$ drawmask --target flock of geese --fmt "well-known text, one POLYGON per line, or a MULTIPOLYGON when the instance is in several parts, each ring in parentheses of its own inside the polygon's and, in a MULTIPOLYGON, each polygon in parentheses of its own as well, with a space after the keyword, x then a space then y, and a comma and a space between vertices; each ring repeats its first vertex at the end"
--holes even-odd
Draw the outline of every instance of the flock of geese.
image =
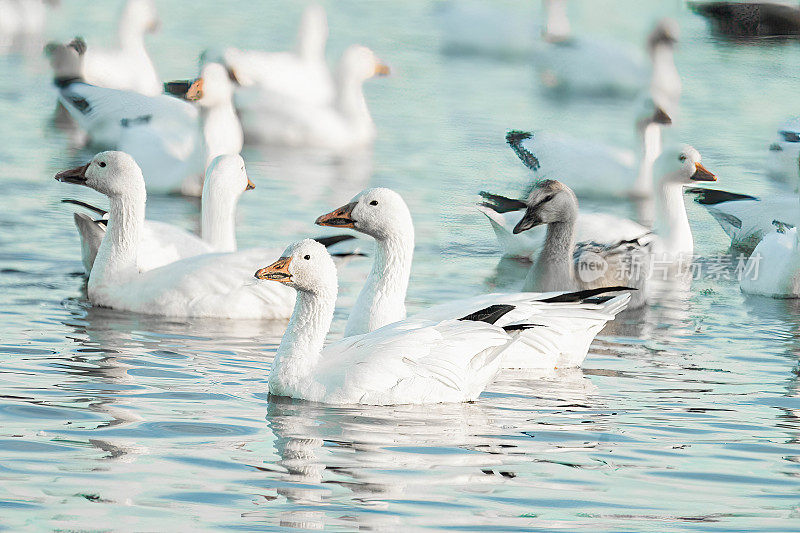
MULTIPOLYGON (((284 250, 264 248, 237 250, 235 216, 240 194, 254 188, 240 153, 245 142, 318 148, 336 153, 371 145, 377 134, 361 87, 370 78, 389 74, 389 68, 368 48, 356 44, 346 49, 333 72, 324 58, 329 28, 323 8, 311 5, 304 10, 293 51, 269 52, 231 48, 203 51, 198 78, 162 84, 146 47, 146 35, 159 25, 153 0, 127 0, 119 19, 118 48, 99 49, 81 39, 46 45, 60 105, 90 145, 105 147, 86 164, 57 174, 57 181, 91 188, 109 198, 108 211, 70 199, 93 215, 75 212, 90 303, 120 311, 178 318, 289 320, 269 374, 270 394, 332 404, 412 404, 474 401, 501 369, 549 370, 581 365, 596 334, 621 311, 649 304, 648 272, 633 266, 657 260, 675 264, 693 254, 694 244, 684 202, 684 187, 716 180, 693 146, 662 146, 662 130, 670 126, 679 106, 681 83, 672 53, 679 37, 675 21, 658 21, 645 44, 650 66, 637 61, 626 48, 572 35, 563 0, 546 0, 541 44, 532 55, 545 89, 572 94, 647 94, 634 127, 641 143, 638 151, 529 131, 509 131, 505 140, 535 178, 517 199, 485 191, 479 208, 489 221, 505 254, 534 259, 520 292, 485 294, 437 305, 407 318, 405 303, 414 250, 414 223, 403 197, 388 188, 367 188, 348 203, 315 218, 316 225, 354 230, 375 240, 372 268, 349 315, 343 338, 325 345, 337 300, 337 263, 327 247, 352 236, 294 242, 284 250), (167 223, 145 218, 147 194, 167 192, 201 196, 201 232, 199 236, 167 223), (596 195, 653 202, 656 220, 630 220, 603 213, 581 212, 578 197, 596 195), (571 163, 582 157, 598 170, 590 178, 571 163)), ((761 198, 695 187, 692 191, 731 237, 733 245, 761 255, 761 278, 741 281, 745 291, 779 297, 800 297, 797 198, 761 198)), ((789 138, 789 130, 781 130, 783 143, 797 143, 789 138)))

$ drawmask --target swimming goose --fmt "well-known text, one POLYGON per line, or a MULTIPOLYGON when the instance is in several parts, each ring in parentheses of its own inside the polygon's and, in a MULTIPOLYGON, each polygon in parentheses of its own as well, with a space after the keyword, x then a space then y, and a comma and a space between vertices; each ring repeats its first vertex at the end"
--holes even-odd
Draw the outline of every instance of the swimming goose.
MULTIPOLYGON (((201 215, 201 237, 169 223, 145 219, 138 250, 137 263, 140 272, 148 271, 184 258, 212 252, 233 252, 237 250, 235 223, 236 206, 242 193, 256 187, 246 175, 243 159, 238 154, 217 156, 208 167, 202 196, 201 215)), ((62 200, 86 208, 101 216, 97 221, 82 213, 74 213, 74 217, 81 239, 82 259, 86 274, 90 273, 98 249, 106 232, 108 212, 85 203, 73 200, 62 200)))
POLYGON ((145 47, 144 36, 157 30, 160 23, 153 0, 126 0, 120 17, 118 28, 118 44, 116 48, 102 49, 92 46, 87 51, 83 62, 82 75, 86 83, 102 87, 132 91, 151 96, 156 96, 162 92, 162 85, 159 77, 145 47))
POLYGON ((635 125, 640 145, 639 162, 633 152, 603 143, 544 133, 536 133, 513 130, 506 133, 506 142, 525 165, 538 176, 545 178, 557 177, 570 185, 579 195, 588 197, 647 198, 653 195, 653 164, 662 151, 662 127, 673 124, 670 117, 663 109, 648 102, 635 125))
POLYGON ((233 88, 226 69, 216 62, 203 67, 200 77, 187 89, 186 98, 198 102, 199 108, 186 101, 166 95, 146 96, 135 92, 110 89, 87 84, 80 76, 80 66, 86 51, 85 43, 79 39, 66 45, 48 44, 47 51, 55 72, 55 83, 59 90, 59 100, 75 120, 79 127, 89 135, 93 144, 118 149, 133 156, 142 169, 150 192, 177 192, 197 196, 202 193, 202 179, 207 163, 217 155, 228 153, 239 153, 242 146, 242 130, 231 103, 233 88))
POLYGON ((325 9, 319 5, 308 5, 303 12, 297 36, 295 48, 292 52, 269 52, 228 48, 223 51, 221 59, 241 85, 236 94, 236 106, 243 112, 253 107, 258 108, 262 102, 269 99, 310 106, 330 106, 334 100, 335 89, 333 80, 325 58, 325 50, 328 37, 328 27, 325 9))
POLYGON ((731 248, 749 254, 765 236, 775 231, 773 221, 778 220, 794 226, 800 225, 800 210, 798 210, 798 196, 792 194, 783 196, 759 197, 720 190, 701 188, 691 188, 686 191, 695 195, 695 202, 703 206, 714 218, 731 239, 731 248))
POLYGON ((708 20, 714 32, 720 35, 737 39, 766 38, 788 39, 800 37, 800 8, 795 6, 772 2, 757 1, 751 2, 711 1, 713 2, 688 2, 690 9, 708 20))
POLYGON ((647 68, 637 53, 616 43, 572 36, 568 19, 565 0, 545 0, 547 22, 541 45, 535 48, 534 63, 545 89, 562 93, 597 95, 628 95, 637 93, 646 87, 649 81, 657 86, 656 95, 666 97, 668 101, 658 102, 672 114, 675 110, 669 105, 676 102, 680 92, 680 83, 674 63, 673 50, 678 34, 677 24, 672 19, 665 19, 656 24, 648 39, 646 48, 651 60, 651 69, 647 68))
POLYGON ((561 290, 570 291, 596 288, 612 285, 623 285, 637 289, 630 306, 637 307, 645 303, 644 291, 652 238, 648 231, 637 239, 619 241, 612 244, 603 244, 595 242, 575 242, 575 227, 578 214, 578 202, 573 190, 556 180, 545 180, 538 183, 529 197, 525 214, 512 231, 517 234, 543 224, 547 226, 545 242, 524 283, 523 290, 544 292, 561 290))
POLYGON ((313 105, 299 104, 278 100, 271 105, 266 102, 258 111, 242 116, 243 126, 248 137, 259 143, 337 150, 349 150, 370 145, 375 138, 376 130, 363 94, 363 82, 374 76, 388 75, 390 69, 380 62, 374 53, 366 47, 354 45, 345 50, 336 73, 336 97, 334 103, 326 105, 313 105))
MULTIPOLYGON (((800 245, 797 228, 776 219, 774 226, 776 230, 768 234, 758 243, 746 264, 740 279, 740 288, 744 293, 780 298, 800 298, 800 245)), ((799 208, 795 197, 795 209, 799 208)))
MULTIPOLYGON (((405 298, 409 279, 414 246, 414 231, 413 222, 407 206, 400 195, 390 189, 376 188, 362 191, 348 204, 318 218, 316 223, 323 226, 350 228, 373 237, 377 244, 372 268, 352 310, 345 329, 345 336, 363 334, 406 318, 405 298)), ((533 339, 524 338, 511 353, 505 354, 502 366, 506 368, 551 369, 556 366, 579 366, 585 357, 591 341, 607 320, 611 320, 628 301, 628 294, 599 306, 579 302, 560 306, 544 305, 543 301, 554 295, 537 293, 511 294, 494 293, 455 301, 428 309, 414 317, 441 320, 457 318, 491 305, 522 305, 531 315, 521 316, 515 313, 508 316, 517 320, 530 320, 547 325, 552 341, 542 344, 538 331, 533 339)))
POLYGON ((107 231, 99 248, 88 282, 88 297, 93 305, 146 314, 173 317, 206 317, 248 319, 284 319, 290 316, 294 301, 293 291, 283 286, 258 284, 252 281, 252 273, 274 250, 256 249, 231 253, 204 254, 184 259, 144 272, 138 269, 138 250, 143 228, 146 198, 145 185, 140 169, 132 157, 122 152, 109 151, 96 154, 89 164, 56 174, 56 180, 90 187, 109 197, 110 205, 107 231))
POLYGON ((293 313, 275 356, 269 378, 269 394, 331 404, 367 404, 376 405, 421 404, 474 401, 499 371, 503 352, 519 341, 523 332, 548 328, 524 322, 498 326, 500 319, 524 306, 492 306, 464 316, 443 320, 415 318, 393 323, 369 333, 346 338, 323 347, 333 316, 338 287, 335 265, 324 247, 312 240, 304 240, 289 246, 276 262, 255 272, 255 278, 284 284, 297 290, 297 299, 293 313))
MULTIPOLYGON (((655 252, 667 256, 669 260, 693 253, 693 241, 683 199, 683 186, 699 181, 716 181, 715 175, 702 166, 700 153, 691 146, 673 146, 664 151, 654 162, 653 173, 658 176, 655 188, 655 203, 656 219, 655 234, 652 238, 655 252)), ((539 231, 528 237, 515 233, 513 229, 523 217, 523 212, 528 206, 527 200, 510 198, 483 192, 486 201, 481 204, 481 210, 489 220, 505 255, 529 257, 541 248, 542 235, 539 231)), ((578 213, 575 228, 577 241, 591 241, 603 244, 611 244, 640 238, 654 230, 630 220, 603 213, 578 213)), ((536 167, 536 157, 522 147, 517 147, 518 154, 529 167, 536 167)))

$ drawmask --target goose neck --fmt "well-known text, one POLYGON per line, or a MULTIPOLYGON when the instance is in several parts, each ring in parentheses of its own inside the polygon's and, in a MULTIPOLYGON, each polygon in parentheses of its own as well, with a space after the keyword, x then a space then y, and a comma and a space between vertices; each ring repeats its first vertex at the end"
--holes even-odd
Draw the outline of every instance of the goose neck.
POLYGON ((213 105, 201 108, 200 115, 206 152, 206 166, 215 157, 223 154, 240 153, 243 143, 243 131, 231 99, 226 99, 213 105))
POLYGON ((406 315, 405 300, 410 276, 414 245, 414 236, 412 230, 383 239, 376 239, 375 257, 372 268, 352 310, 345 329, 345 336, 366 333, 389 323, 404 319, 406 315))
POLYGON ((335 286, 332 291, 322 291, 314 293, 299 290, 292 315, 275 356, 269 378, 270 393, 280 395, 290 395, 308 382, 308 376, 313 373, 318 363, 323 346, 333 318, 337 292, 335 286))
POLYGON ((573 256, 575 245, 575 218, 566 221, 550 223, 548 225, 544 244, 538 258, 531 268, 526 278, 523 291, 534 291, 569 290, 574 286, 573 256))
POLYGON ((338 89, 337 100, 337 107, 343 118, 350 123, 356 132, 361 132, 366 133, 372 130, 374 127, 370 113, 363 92, 363 80, 344 69, 340 69, 337 75, 338 76, 337 85, 338 89))
POLYGON ((656 232, 663 244, 663 252, 674 257, 681 255, 689 255, 693 253, 693 239, 684 201, 683 194, 683 187, 682 183, 666 180, 660 185, 656 203, 656 211, 657 215, 655 227, 656 232))
POLYGON ((138 274, 137 261, 137 255, 141 232, 144 223, 146 197, 143 190, 139 193, 133 193, 123 196, 110 197, 109 217, 106 234, 99 248, 89 280, 90 289, 93 285, 103 284, 108 281, 127 279, 138 274))
POLYGON ((566 2, 563 0, 544 0, 544 8, 546 12, 546 23, 544 31, 544 40, 551 42, 557 42, 567 40, 571 34, 571 30, 567 10, 566 2))
POLYGON ((235 252, 237 248, 235 221, 235 215, 238 198, 213 188, 207 178, 203 190, 201 211, 202 215, 201 236, 203 241, 207 243, 217 252, 235 252))
POLYGON ((653 178, 653 167, 656 160, 662 152, 662 134, 661 125, 654 123, 648 123, 640 133, 641 141, 641 156, 636 181, 634 185, 634 192, 638 193, 642 196, 651 196, 654 187, 653 178))

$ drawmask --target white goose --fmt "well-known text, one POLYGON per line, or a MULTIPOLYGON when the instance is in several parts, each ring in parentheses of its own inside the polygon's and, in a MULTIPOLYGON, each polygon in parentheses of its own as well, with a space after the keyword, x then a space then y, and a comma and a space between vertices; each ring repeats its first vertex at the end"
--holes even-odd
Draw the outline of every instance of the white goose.
POLYGON ((86 51, 85 43, 77 39, 68 45, 49 44, 47 48, 55 73, 55 83, 59 90, 59 99, 81 129, 87 133, 94 144, 122 150, 133 156, 142 169, 150 192, 178 192, 198 196, 202 193, 202 178, 206 166, 216 155, 241 152, 243 138, 240 124, 231 103, 233 88, 225 68, 217 63, 205 65, 199 78, 188 88, 187 98, 197 101, 199 109, 190 103, 167 95, 147 96, 130 91, 124 91, 94 86, 84 82, 79 73, 81 63, 86 51))
POLYGON ((87 51, 83 63, 82 75, 88 84, 109 88, 134 91, 145 95, 154 96, 162 93, 162 85, 159 77, 145 47, 144 36, 157 30, 160 23, 153 0, 126 0, 120 17, 118 28, 118 44, 116 48, 102 49, 93 46, 87 51))
POLYGON ((276 262, 257 271, 256 278, 278 282, 296 289, 298 294, 294 310, 275 357, 269 377, 269 394, 331 404, 364 404, 377 405, 422 404, 474 401, 492 380, 500 367, 503 353, 520 340, 523 332, 547 328, 522 322, 503 326, 496 325, 500 319, 523 306, 493 306, 472 315, 443 320, 416 318, 400 321, 366 334, 346 338, 323 347, 332 320, 338 289, 335 265, 324 247, 311 239, 290 245, 276 262))
MULTIPOLYGON (((375 258, 372 269, 352 310, 345 329, 345 336, 363 334, 406 318, 405 300, 414 248, 414 227, 408 208, 400 195, 390 189, 376 188, 363 191, 348 204, 318 218, 316 223, 325 226, 350 228, 372 236, 376 242, 375 258)), ((522 305, 529 315, 520 315, 519 311, 509 314, 507 319, 532 321, 548 326, 549 341, 544 344, 538 330, 533 338, 527 340, 527 333, 511 353, 504 355, 503 368, 551 369, 556 366, 579 366, 585 357, 589 346, 597 332, 627 304, 630 295, 625 294, 599 304, 565 300, 558 305, 543 302, 554 294, 526 293, 522 294, 490 294, 459 300, 431 308, 413 317, 440 320, 464 316, 491 305, 522 305)))
POLYGON ((258 284, 252 281, 252 272, 275 250, 255 249, 236 253, 206 254, 183 259, 146 272, 139 272, 137 255, 143 227, 146 196, 144 179, 134 159, 123 152, 101 152, 86 165, 56 174, 56 180, 87 186, 108 196, 110 201, 108 228, 100 246, 88 282, 88 296, 93 305, 140 313, 173 317, 205 317, 251 319, 284 319, 290 316, 294 301, 294 292, 282 286, 258 284))
MULTIPOLYGON (((602 213, 579 213, 576 220, 575 233, 576 240, 606 244, 610 244, 642 238, 649 233, 655 234, 647 239, 652 242, 652 251, 668 262, 693 253, 693 240, 683 200, 683 187, 698 181, 715 181, 716 177, 701 164, 701 156, 695 148, 688 146, 670 147, 663 152, 654 163, 653 171, 658 177, 655 188, 656 225, 651 229, 630 220, 602 213)), ((504 254, 515 256, 530 257, 541 248, 543 237, 542 232, 537 232, 528 237, 513 230, 522 218, 528 205, 527 200, 513 199, 488 193, 482 193, 486 200, 482 205, 482 211, 489 218, 504 254)))
POLYGON ((345 50, 336 73, 336 97, 333 103, 325 105, 313 105, 299 104, 278 99, 270 104, 265 101, 258 111, 242 116, 243 126, 249 138, 261 143, 326 149, 334 151, 345 151, 369 146, 377 134, 363 92, 363 82, 376 75, 388 75, 389 68, 381 63, 373 52, 366 47, 354 45, 345 50))
POLYGON ((769 146, 769 155, 767 165, 767 171, 773 179, 792 185, 796 190, 798 171, 798 159, 800 159, 800 117, 792 117, 784 122, 777 131, 777 140, 769 146))
MULTIPOLYGON (((216 252, 233 252, 237 250, 235 221, 236 207, 242 192, 256 188, 246 174, 243 159, 238 155, 220 155, 212 161, 207 170, 202 198, 201 213, 201 237, 174 225, 159 221, 145 220, 137 253, 137 265, 140 272, 145 272, 187 257, 216 252)), ((82 213, 74 212, 74 218, 81 240, 82 259, 86 274, 90 273, 99 247, 106 233, 107 212, 91 205, 73 200, 63 200, 82 206, 100 215, 98 221, 82 213)))
POLYGON ((333 104, 335 93, 334 82, 325 58, 325 50, 328 37, 328 25, 324 8, 319 5, 308 5, 303 12, 298 32, 295 48, 292 52, 267 52, 255 50, 242 50, 230 47, 224 50, 221 59, 242 86, 236 91, 236 107, 243 111, 258 107, 265 101, 273 106, 276 100, 310 106, 327 106, 333 104))
POLYGON ((748 254, 768 235, 776 230, 773 221, 777 220, 792 226, 800 225, 800 210, 798 210, 798 196, 793 194, 778 196, 759 197, 720 190, 701 188, 691 188, 686 191, 695 195, 695 201, 708 211, 731 239, 731 248, 748 254))
MULTIPOLYGON (((800 238, 796 227, 789 227, 785 224, 776 221, 777 230, 765 236, 761 242, 756 246, 746 264, 740 280, 740 287, 742 292, 776 298, 800 298, 800 238)), ((799 208, 795 199, 795 209, 799 208)))
POLYGON ((659 103, 671 113, 675 111, 668 103, 677 103, 681 85, 674 65, 673 50, 678 34, 677 24, 669 19, 664 19, 657 24, 648 38, 647 49, 651 59, 652 71, 647 68, 639 55, 629 48, 610 42, 572 36, 566 6, 566 0, 545 0, 546 26, 541 44, 535 48, 534 63, 543 84, 549 90, 566 93, 596 95, 600 94, 625 95, 634 94, 647 87, 648 80, 659 84, 655 94, 668 100, 659 103))

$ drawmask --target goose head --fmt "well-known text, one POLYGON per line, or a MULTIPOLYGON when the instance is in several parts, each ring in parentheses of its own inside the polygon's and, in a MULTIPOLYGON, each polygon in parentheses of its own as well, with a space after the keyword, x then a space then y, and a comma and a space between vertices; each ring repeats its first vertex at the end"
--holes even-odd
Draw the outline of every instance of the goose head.
POLYGON ((125 31, 131 31, 139 34, 156 32, 160 27, 160 22, 154 2, 151 0, 128 0, 124 7, 122 16, 120 20, 121 29, 125 31))
POLYGON ((716 176, 702 165, 700 152, 688 144, 681 146, 674 146, 666 148, 656 161, 654 167, 656 175, 660 177, 661 185, 674 184, 689 184, 700 181, 716 181, 716 176))
POLYGON ((385 76, 389 74, 390 70, 388 66, 382 63, 374 52, 368 48, 360 45, 352 45, 345 50, 342 56, 339 67, 340 75, 347 79, 356 80, 362 82, 375 76, 385 76))
POLYGON ((526 202, 527 206, 524 216, 513 229, 513 233, 517 234, 542 224, 561 223, 569 223, 574 221, 578 212, 578 201, 573 191, 567 186, 556 180, 545 180, 537 183, 526 202))
POLYGON ((303 12, 297 38, 297 53, 305 61, 323 60, 325 55, 325 49, 329 34, 327 18, 324 8, 320 5, 309 5, 303 12))
POLYGON ((331 212, 318 217, 315 223, 322 226, 345 228, 350 228, 369 235, 377 240, 385 240, 395 236, 413 234, 413 222, 408 207, 400 195, 391 189, 383 188, 371 188, 363 191, 354 197, 351 202, 331 212))
POLYGON ((45 54, 49 60, 56 79, 63 78, 73 78, 80 77, 82 71, 83 57, 87 49, 86 43, 82 38, 78 37, 66 45, 58 43, 49 43, 44 47, 45 54))
POLYGON ((96 154, 88 164, 57 173, 55 179, 62 182, 86 186, 91 188, 111 198, 123 197, 133 194, 145 195, 145 185, 141 170, 133 158, 125 152, 117 151, 107 151, 96 154))
POLYGON ((279 259, 270 265, 256 271, 255 277, 260 280, 270 280, 285 284, 299 291, 314 294, 329 294, 337 290, 337 275, 335 265, 329 253, 323 245, 311 239, 306 239, 289 245, 279 259))
POLYGON ((238 154, 224 154, 216 157, 211 161, 206 171, 203 190, 203 197, 210 195, 220 198, 228 197, 236 201, 244 191, 255 189, 255 185, 247 175, 243 158, 238 154))
POLYGON ((651 32, 648 38, 647 45, 648 52, 652 54, 655 49, 661 46, 666 46, 672 48, 678 41, 680 30, 676 21, 670 18, 664 18, 659 21, 651 32))
POLYGON ((233 96, 234 88, 228 69, 221 64, 217 63, 208 63, 202 69, 200 77, 193 81, 186 93, 186 99, 197 102, 202 107, 212 107, 230 102, 233 96))

